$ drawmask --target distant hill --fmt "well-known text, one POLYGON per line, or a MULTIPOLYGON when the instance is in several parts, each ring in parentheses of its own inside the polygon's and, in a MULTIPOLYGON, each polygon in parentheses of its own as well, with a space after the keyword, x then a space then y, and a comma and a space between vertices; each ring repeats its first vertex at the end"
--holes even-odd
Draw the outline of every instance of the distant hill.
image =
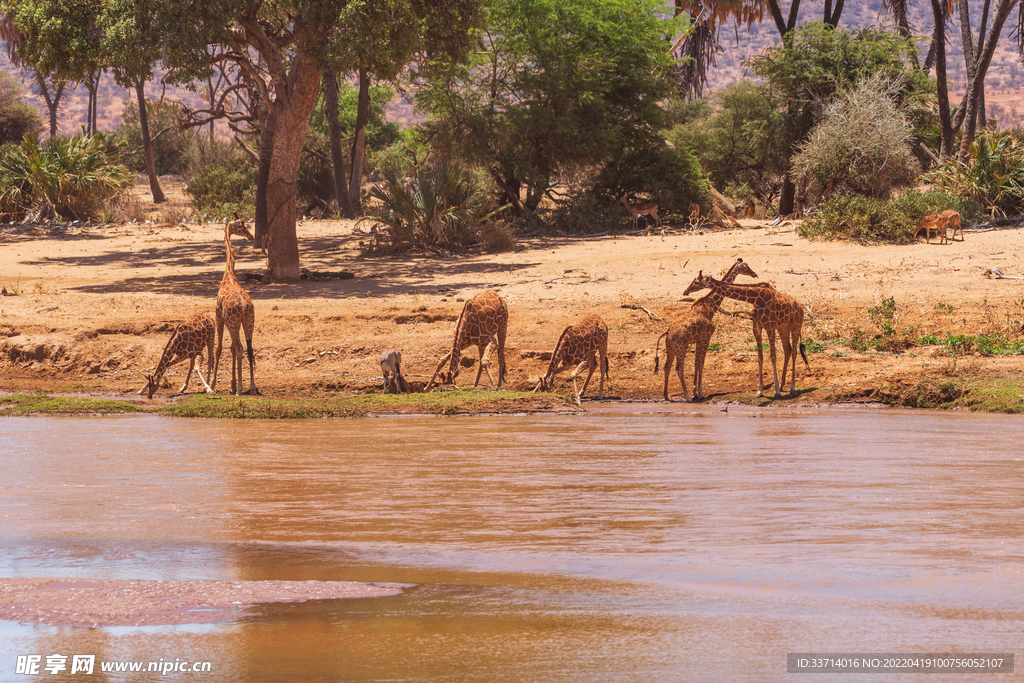
MULTIPOLYGON (((986 79, 989 116, 998 118, 1001 126, 1019 124, 1024 118, 1024 105, 1021 95, 1024 90, 1024 70, 1011 32, 1017 20, 1015 15, 1008 20, 986 79)), ((716 65, 709 75, 709 84, 712 90, 720 90, 730 83, 744 77, 743 59, 779 42, 778 31, 770 21, 747 30, 729 26, 723 28, 721 37, 725 52, 717 56, 716 65)), ((119 125, 126 101, 134 100, 134 94, 116 85, 109 75, 103 78, 100 85, 98 123, 100 130, 112 130, 119 125)), ((882 0, 850 0, 845 5, 840 26, 849 28, 877 25, 891 20, 882 11, 882 0)), ((86 119, 88 93, 84 87, 78 87, 66 98, 60 121, 61 133, 72 133, 80 130, 86 119)), ((959 26, 958 22, 948 30, 947 58, 951 89, 962 87, 965 76, 959 26)), ((204 106, 202 97, 182 86, 166 87, 157 82, 147 85, 147 96, 157 98, 162 96, 181 100, 198 107, 204 106)), ((921 35, 922 54, 927 48, 932 24, 930 4, 916 3, 910 9, 910 20, 913 29, 921 35)), ((388 117, 409 126, 416 120, 411 105, 403 100, 393 107, 388 117)), ((805 0, 801 3, 800 22, 817 19, 822 7, 822 0, 805 0)), ((19 76, 18 70, 10 64, 5 53, 0 50, 0 69, 19 76)), ((975 0, 972 7, 973 21, 976 36, 982 2, 975 0)), ((40 100, 40 110, 46 112, 40 100)))

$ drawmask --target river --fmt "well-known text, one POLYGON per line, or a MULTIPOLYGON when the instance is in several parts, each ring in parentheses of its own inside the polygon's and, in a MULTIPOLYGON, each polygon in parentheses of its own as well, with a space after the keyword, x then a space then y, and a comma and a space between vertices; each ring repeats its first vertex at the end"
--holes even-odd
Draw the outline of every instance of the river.
MULTIPOLYGON (((596 406, 587 416, 400 417, 307 421, 182 420, 163 417, 0 418, 0 577, 64 577, 82 579, 362 581, 411 584, 397 597, 259 604, 227 622, 170 626, 53 627, 0 621, 0 681, 34 679, 14 672, 17 655, 91 653, 99 660, 209 661, 212 669, 204 674, 103 674, 107 680, 298 681, 721 681, 836 680, 836 674, 787 674, 787 653, 1011 653, 1024 642, 1024 419, 1013 416, 871 408, 783 409, 649 404, 596 406)), ((939 674, 926 680, 1004 680, 994 674, 939 674)), ((879 680, 880 674, 843 674, 842 681, 879 680)), ((925 680, 917 674, 885 674, 885 680, 925 680)))

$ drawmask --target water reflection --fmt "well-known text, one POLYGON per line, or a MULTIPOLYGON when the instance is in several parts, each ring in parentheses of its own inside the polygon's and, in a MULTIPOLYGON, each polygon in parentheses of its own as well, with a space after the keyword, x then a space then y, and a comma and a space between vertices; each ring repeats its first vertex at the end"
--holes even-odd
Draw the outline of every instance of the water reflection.
POLYGON ((2 628, 0 681, 9 653, 94 649, 111 658, 191 657, 220 662, 211 680, 292 680, 319 677, 349 680, 689 680, 694 670, 727 680, 782 679, 787 651, 1012 651, 1022 627, 1021 440, 1024 424, 1014 417, 879 410, 736 410, 644 407, 582 417, 409 418, 297 422, 182 421, 165 418, 17 418, 0 420, 0 576, 74 576, 103 578, 393 581, 419 584, 400 598, 256 606, 241 622, 213 627, 146 630, 2 628))

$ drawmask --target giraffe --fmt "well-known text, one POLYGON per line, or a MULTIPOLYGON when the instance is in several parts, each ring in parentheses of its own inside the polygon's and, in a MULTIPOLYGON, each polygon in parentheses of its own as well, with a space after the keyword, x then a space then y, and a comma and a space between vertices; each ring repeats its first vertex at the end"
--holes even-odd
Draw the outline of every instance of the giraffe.
POLYGON ((552 390, 555 375, 563 369, 575 364, 576 366, 570 376, 573 382, 575 402, 579 405, 582 394, 584 394, 595 369, 600 368, 598 400, 604 399, 603 386, 608 373, 607 347, 608 341, 608 327, 599 316, 591 314, 584 317, 578 324, 567 327, 562 333, 554 349, 546 375, 538 377, 539 382, 534 392, 540 389, 547 391, 552 390), (590 371, 581 391, 577 390, 576 376, 582 372, 585 363, 590 371))
POLYGON ((488 367, 491 348, 497 348, 499 367, 497 387, 501 387, 506 371, 504 352, 508 318, 508 309, 504 300, 494 290, 487 290, 474 296, 466 302, 456 326, 451 350, 438 364, 424 391, 429 391, 445 363, 449 363, 449 373, 441 380, 454 385, 458 372, 462 350, 470 346, 477 346, 480 352, 480 364, 474 385, 478 386, 482 372, 486 370, 493 386, 494 382, 488 367))
POLYGON ((795 393, 796 354, 797 347, 805 363, 809 369, 804 346, 800 341, 804 312, 802 305, 792 297, 777 290, 767 283, 737 285, 724 283, 700 272, 687 291, 695 291, 707 288, 725 297, 753 304, 752 318, 754 334, 758 352, 758 379, 757 397, 763 397, 763 363, 762 330, 767 331, 773 368, 774 398, 781 398, 780 385, 784 387, 789 363, 792 357, 791 395, 795 393), (779 380, 776 361, 775 336, 777 330, 780 335, 784 352, 781 384, 779 380))
POLYGON ((253 242, 253 236, 236 212, 233 220, 225 222, 224 242, 226 254, 225 271, 216 300, 216 324, 218 341, 211 385, 215 389, 223 344, 223 333, 226 326, 231 337, 232 370, 231 395, 240 395, 242 380, 242 346, 239 335, 239 327, 243 329, 245 335, 250 373, 250 385, 248 393, 252 395, 258 395, 259 391, 255 384, 254 375, 254 355, 252 343, 255 316, 252 300, 239 284, 234 272, 234 254, 230 241, 230 235, 244 236, 253 242))
MULTIPOLYGON (((658 340, 654 373, 657 374, 659 365, 658 347, 662 338, 666 338, 666 358, 663 393, 665 400, 669 400, 669 382, 674 357, 676 360, 676 371, 682 385, 685 401, 691 401, 686 385, 684 373, 685 357, 690 344, 694 344, 694 399, 703 399, 703 379, 705 358, 715 327, 712 323, 713 314, 718 311, 724 297, 711 292, 692 304, 690 311, 682 317, 672 322, 668 330, 658 340)), ((724 276, 723 281, 731 284, 737 276, 741 274, 756 278, 756 273, 741 259, 737 259, 724 276)), ((684 295, 692 293, 696 281, 685 290, 684 295)))
POLYGON ((213 390, 204 378, 195 361, 205 353, 207 361, 207 377, 211 376, 214 354, 214 320, 206 313, 195 313, 185 321, 176 326, 164 349, 156 370, 151 374, 146 374, 147 383, 136 393, 140 394, 148 390, 147 398, 152 399, 166 370, 170 367, 187 359, 191 362, 184 383, 177 393, 181 394, 186 391, 194 368, 197 373, 206 393, 212 393, 213 390))

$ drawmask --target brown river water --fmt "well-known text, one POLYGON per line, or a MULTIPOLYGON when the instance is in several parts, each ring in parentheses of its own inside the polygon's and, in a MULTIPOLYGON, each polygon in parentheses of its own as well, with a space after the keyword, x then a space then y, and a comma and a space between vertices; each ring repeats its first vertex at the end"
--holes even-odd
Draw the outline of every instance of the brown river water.
POLYGON ((218 623, 153 626, 54 626, 0 620, 0 680, 377 681, 718 681, 1019 680, 1020 674, 787 674, 786 653, 1024 653, 1024 421, 1021 417, 884 409, 769 409, 610 404, 583 416, 409 417, 306 421, 204 421, 158 417, 0 418, 0 577, 193 581, 360 581, 410 584, 397 596, 255 604, 218 623), (16 674, 18 655, 95 654, 96 674, 16 674), (210 661, 206 673, 99 673, 100 661, 210 661))

